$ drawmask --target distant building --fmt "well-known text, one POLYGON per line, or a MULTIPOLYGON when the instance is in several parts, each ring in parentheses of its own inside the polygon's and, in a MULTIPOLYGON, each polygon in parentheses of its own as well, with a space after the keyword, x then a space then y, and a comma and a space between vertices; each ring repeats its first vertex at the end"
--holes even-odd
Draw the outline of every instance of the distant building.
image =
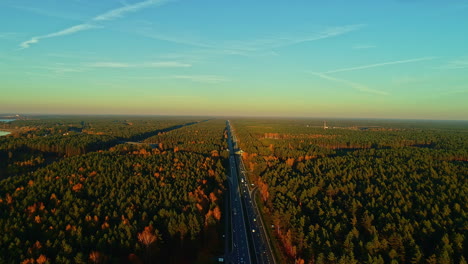
POLYGON ((328 127, 326 123, 326 121, 324 121, 324 127, 323 125, 324 130, 327 129, 328 129, 328 127))

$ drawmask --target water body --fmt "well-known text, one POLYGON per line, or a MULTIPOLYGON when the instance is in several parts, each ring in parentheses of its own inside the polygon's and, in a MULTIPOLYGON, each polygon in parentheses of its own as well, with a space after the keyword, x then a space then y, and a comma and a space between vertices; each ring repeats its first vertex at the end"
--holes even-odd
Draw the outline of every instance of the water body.
POLYGON ((0 131, 0 136, 3 136, 11 134, 10 132, 2 131, 0 131))
MULTIPOLYGON (((6 122, 4 123, 8 122, 11 122, 17 120, 15 119, 0 119, 0 122, 6 122)), ((0 132, 0 136, 3 136, 11 134, 11 132, 1 131, 0 132)))

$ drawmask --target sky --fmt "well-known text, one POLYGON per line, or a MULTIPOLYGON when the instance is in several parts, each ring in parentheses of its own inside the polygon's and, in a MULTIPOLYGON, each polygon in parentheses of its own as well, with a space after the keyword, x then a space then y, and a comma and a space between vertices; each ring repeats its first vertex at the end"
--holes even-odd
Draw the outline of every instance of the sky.
POLYGON ((209 0, 125 0, 119 1, 63 0, 1 0, 0 5, 0 113, 180 115, 197 115, 374 118, 446 119, 468 120, 468 0, 397 0, 377 1, 243 0, 231 1, 209 0))

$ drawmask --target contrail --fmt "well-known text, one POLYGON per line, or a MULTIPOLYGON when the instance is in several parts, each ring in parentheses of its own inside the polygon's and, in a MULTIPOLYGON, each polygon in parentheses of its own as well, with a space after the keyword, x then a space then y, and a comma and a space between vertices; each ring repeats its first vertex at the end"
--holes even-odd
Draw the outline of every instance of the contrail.
POLYGON ((419 58, 403 60, 388 62, 373 64, 360 66, 347 68, 338 69, 325 72, 323 73, 328 74, 342 72, 359 70, 364 69, 379 67, 388 65, 399 64, 409 63, 423 61, 432 60, 436 58, 437 57, 421 57, 423 58, 419 58))

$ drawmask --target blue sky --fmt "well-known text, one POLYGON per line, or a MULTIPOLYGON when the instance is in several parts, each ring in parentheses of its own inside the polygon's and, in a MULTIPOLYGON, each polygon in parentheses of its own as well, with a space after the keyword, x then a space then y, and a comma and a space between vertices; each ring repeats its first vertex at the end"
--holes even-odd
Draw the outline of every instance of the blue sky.
POLYGON ((117 114, 230 115, 323 117, 411 118, 438 119, 468 119, 468 0, 440 1, 405 0, 385 1, 183 1, 110 1, 68 0, 22 1, 4 0, 0 4, 0 112, 83 114, 117 114))

